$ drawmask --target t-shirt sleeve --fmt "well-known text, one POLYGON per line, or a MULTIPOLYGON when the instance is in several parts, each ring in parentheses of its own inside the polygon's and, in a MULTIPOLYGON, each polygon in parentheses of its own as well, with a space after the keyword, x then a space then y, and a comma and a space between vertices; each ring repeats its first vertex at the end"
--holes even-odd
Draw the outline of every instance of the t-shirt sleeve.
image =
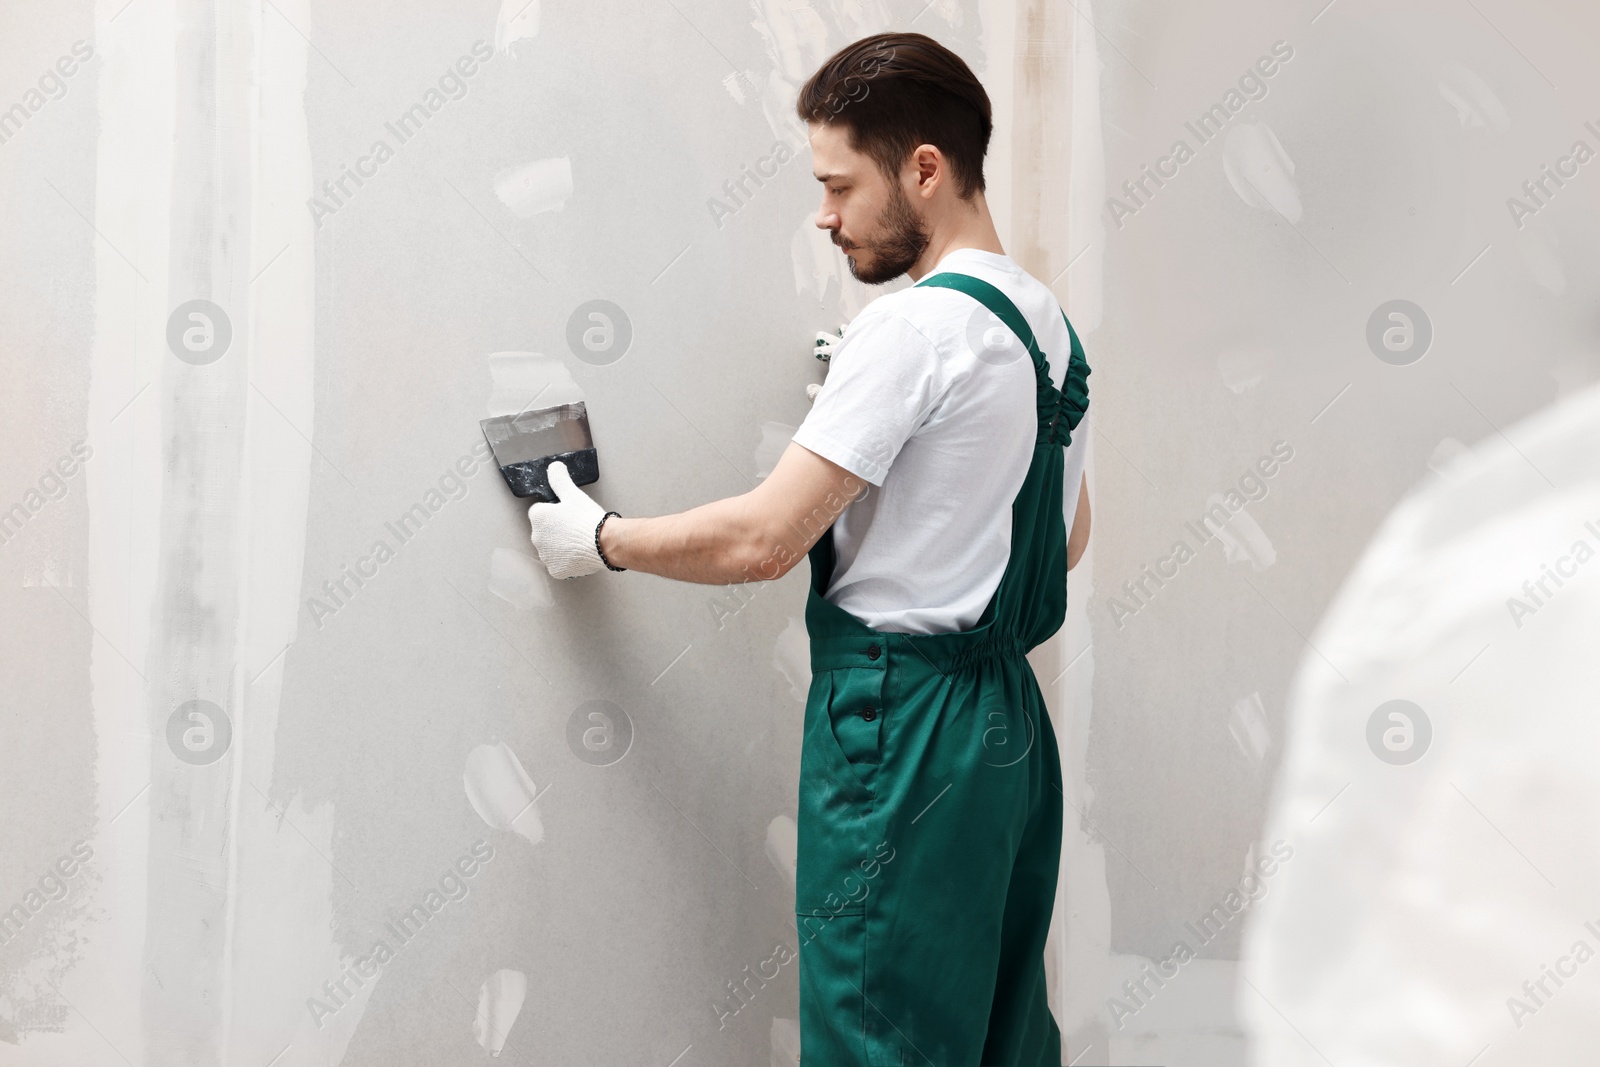
POLYGON ((793 441, 879 487, 902 446, 924 423, 944 391, 944 373, 936 346, 899 313, 874 314, 867 312, 850 324, 831 358, 825 381, 793 441))

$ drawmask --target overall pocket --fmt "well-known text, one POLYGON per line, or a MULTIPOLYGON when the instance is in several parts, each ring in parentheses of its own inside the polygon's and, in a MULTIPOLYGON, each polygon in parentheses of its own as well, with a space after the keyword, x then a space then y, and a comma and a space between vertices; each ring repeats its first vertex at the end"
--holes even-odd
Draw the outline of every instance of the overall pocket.
POLYGON ((882 703, 884 669, 845 667, 829 671, 829 688, 826 705, 832 738, 844 761, 870 793, 877 768, 881 762, 883 725, 886 715, 882 703))
POLYGON ((882 717, 878 703, 884 672, 880 669, 842 668, 816 674, 807 705, 802 746, 797 821, 796 912, 802 915, 827 917, 861 913, 867 888, 859 864, 872 861, 881 838, 877 825, 874 780, 881 752, 882 717))

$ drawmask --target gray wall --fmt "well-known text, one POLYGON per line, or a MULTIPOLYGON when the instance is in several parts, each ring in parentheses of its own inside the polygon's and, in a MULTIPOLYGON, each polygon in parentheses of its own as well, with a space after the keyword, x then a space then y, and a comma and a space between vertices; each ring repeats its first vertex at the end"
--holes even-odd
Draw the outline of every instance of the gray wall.
POLYGON ((1079 3, 1076 14, 1015 2, 651 5, 205 3, 107 0, 0 12, 0 109, 21 102, 28 116, 0 147, 0 184, 12 209, 0 240, 0 354, 6 370, 0 508, 24 508, 0 549, 7 819, 0 823, 0 908, 23 908, 0 952, 0 1053, 9 1062, 265 1063, 477 1062, 492 1047, 525 1062, 793 1063, 796 988, 792 963, 735 1014, 730 989, 791 944, 792 826, 805 672, 803 565, 780 582, 722 589, 628 573, 554 584, 529 552, 524 510, 473 452, 479 419, 544 395, 586 399, 603 463, 595 498, 627 514, 663 514, 750 489, 806 412, 810 333, 852 317, 870 300, 810 223, 817 193, 787 99, 821 59, 856 36, 895 26, 937 35, 981 72, 998 107, 992 197, 1007 245, 1063 297, 1092 363, 1092 550, 1072 576, 1070 624, 1039 655, 1071 785, 1059 919, 1049 951, 1054 1001, 1075 1063, 1237 1064, 1245 1043, 1233 997, 1245 911, 1204 941, 1188 933, 1262 857, 1291 681, 1317 622, 1382 517, 1453 455, 1594 379, 1592 182, 1586 167, 1519 229, 1505 199, 1582 137, 1592 15, 1409 5, 1079 3), (1432 346, 1408 366, 1383 361, 1366 339, 1373 312, 1399 298, 1425 310, 1432 346), (1294 50, 1208 144, 1187 128, 1281 40, 1294 50), (197 297, 213 303, 233 331, 227 352, 175 354, 168 318, 197 297), (1198 957, 1145 1002, 1120 987, 1182 938, 1198 957), (593 300, 632 336, 621 355, 573 344, 593 300), (1121 189, 1182 138, 1194 155, 1136 202, 1121 189), (394 957, 335 996, 325 990, 382 940, 394 957), (78 40, 96 54, 57 86, 46 73, 78 40), (735 201, 723 187, 766 158, 778 171, 735 201), (388 127, 416 103, 437 105, 405 142, 388 127), (430 916, 413 938, 388 926, 416 903, 430 916), (1229 522, 1203 544, 1194 530, 1215 503, 1229 522), (419 503, 428 517, 403 539, 390 527, 419 503), (1146 578, 1183 541, 1194 554, 1146 578))

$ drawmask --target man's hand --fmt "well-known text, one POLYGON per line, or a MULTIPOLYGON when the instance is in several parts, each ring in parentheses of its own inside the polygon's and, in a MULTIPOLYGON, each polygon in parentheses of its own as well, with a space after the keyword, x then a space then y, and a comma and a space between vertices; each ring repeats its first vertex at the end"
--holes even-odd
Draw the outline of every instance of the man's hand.
POLYGON ((585 575, 605 568, 596 546, 596 529, 606 511, 574 484, 564 462, 556 461, 547 466, 548 481, 559 499, 557 503, 537 501, 528 510, 533 546, 552 577, 562 579, 585 575))
POLYGON ((841 324, 836 334, 831 334, 826 331, 818 331, 815 336, 814 347, 814 354, 817 359, 825 362, 830 361, 833 353, 843 337, 848 324, 841 324))
MULTIPOLYGON (((831 361, 833 353, 846 331, 848 324, 841 324, 836 334, 831 334, 825 331, 817 331, 814 343, 814 354, 817 359, 824 362, 831 361)), ((820 383, 808 383, 806 389, 808 400, 814 402, 822 387, 820 383)))

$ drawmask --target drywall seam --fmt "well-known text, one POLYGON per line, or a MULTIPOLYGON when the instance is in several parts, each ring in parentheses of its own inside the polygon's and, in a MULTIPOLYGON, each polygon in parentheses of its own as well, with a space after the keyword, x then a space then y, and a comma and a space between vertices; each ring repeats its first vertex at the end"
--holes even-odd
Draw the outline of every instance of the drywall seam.
MULTIPOLYGON (((1078 810, 1091 819, 1094 801, 1087 774, 1095 659, 1088 607, 1094 597, 1095 542, 1093 524, 1096 478, 1096 452, 1091 428, 1086 421, 1077 431, 1089 435, 1084 467, 1091 518, 1091 533, 1087 547, 1070 576, 1068 615, 1063 629, 1069 666, 1057 683, 1067 742, 1062 745, 1064 784, 1074 802, 1064 813, 1074 833, 1064 834, 1063 867, 1068 876, 1058 884, 1058 904, 1063 922, 1059 961, 1063 980, 1057 1003, 1058 1017, 1065 1034, 1103 1036, 1101 993, 1107 986, 1110 970, 1111 905, 1105 844, 1090 837, 1078 810)), ((1064 46, 1070 78, 1070 144, 1066 198, 1068 223, 1065 259, 1071 266, 1062 280, 1068 296, 1063 303, 1081 339, 1092 334, 1101 322, 1105 233, 1098 206, 1103 200, 1105 166, 1100 101, 1101 62, 1092 0, 1079 0, 1066 24, 1064 46)), ((1069 1059, 1081 1054, 1076 1042, 1068 1041, 1069 1059)), ((1087 355, 1092 369, 1096 364, 1090 340, 1087 355)))

